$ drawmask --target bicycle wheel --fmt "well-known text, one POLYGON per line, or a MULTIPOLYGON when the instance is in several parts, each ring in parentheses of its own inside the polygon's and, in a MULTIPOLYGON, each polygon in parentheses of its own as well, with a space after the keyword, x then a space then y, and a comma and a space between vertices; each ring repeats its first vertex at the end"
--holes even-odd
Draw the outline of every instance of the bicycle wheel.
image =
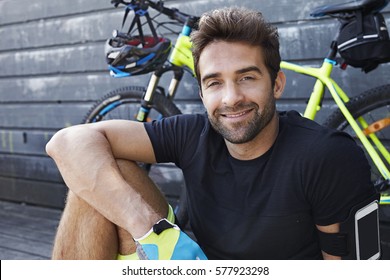
MULTIPOLYGON (((389 119, 390 115, 390 85, 386 85, 371 89, 351 99, 346 105, 352 115, 355 119, 362 117, 366 120, 369 125, 381 120, 389 119)), ((323 125, 349 133, 359 144, 360 141, 340 110, 341 109, 336 109, 326 120, 323 125)), ((389 150, 390 146, 390 127, 385 127, 382 129, 375 133, 385 147, 389 150)), ((371 166, 372 180, 379 187, 380 180, 381 176, 379 172, 369 156, 367 154, 367 157, 371 166)))
MULTIPOLYGON (((134 120, 138 111, 145 88, 142 87, 128 86, 110 92, 101 99, 96 102, 91 108, 83 120, 83 123, 91 123, 103 120, 116 119, 125 119, 134 120)), ((143 164, 142 166, 149 174, 149 175, 164 194, 169 202, 175 210, 175 213, 180 223, 183 227, 187 225, 188 217, 186 202, 186 193, 184 181, 181 172, 172 164, 163 164, 147 165, 143 164)), ((152 101, 153 105, 149 117, 151 119, 156 119, 162 116, 165 117, 181 114, 180 110, 171 101, 161 94, 157 92, 154 96, 152 101)))

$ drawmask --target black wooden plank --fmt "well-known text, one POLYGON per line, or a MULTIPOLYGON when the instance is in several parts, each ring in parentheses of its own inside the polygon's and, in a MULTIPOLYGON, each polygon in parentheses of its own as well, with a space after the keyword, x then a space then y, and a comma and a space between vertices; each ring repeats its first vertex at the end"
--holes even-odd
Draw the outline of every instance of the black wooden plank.
MULTIPOLYGON (((52 249, 52 244, 49 244, 38 241, 34 241, 23 238, 20 238, 3 234, 2 233, 1 238, 3 243, 0 246, 0 251, 5 250, 11 250, 23 253, 28 257, 27 255, 30 254, 32 255, 32 258, 40 258, 44 259, 50 257, 52 249)), ((6 256, 3 257, 7 258, 6 256)))
MULTIPOLYGON (((150 76, 148 75, 135 76, 121 79, 111 77, 108 70, 100 73, 86 73, 48 76, 30 77, 23 77, 4 79, 0 79, 0 92, 8 93, 0 95, 0 106, 6 106, 2 103, 12 103, 63 102, 87 102, 96 101, 115 89, 127 86, 137 86, 146 87, 150 76)), ((199 99, 198 88, 197 81, 188 73, 184 74, 176 99, 199 99)), ((170 76, 161 78, 161 86, 168 87, 170 80, 170 76)))
POLYGON ((28 239, 32 241, 38 241, 51 244, 54 238, 54 234, 56 230, 58 225, 59 219, 50 219, 40 218, 39 216, 25 215, 13 215, 13 213, 9 211, 5 212, 1 211, 0 214, 1 219, 0 222, 1 227, 0 232, 3 234, 9 234, 7 235, 28 239))
POLYGON ((49 259, 51 254, 51 250, 56 230, 61 214, 60 210, 51 209, 22 204, 10 203, 11 202, 0 201, 0 259, 15 260, 28 259, 26 260, 39 259, 49 259))
POLYGON ((281 24, 278 28, 280 39, 280 50, 281 56, 285 59, 304 60, 321 58, 322 56, 327 54, 330 45, 338 31, 339 23, 335 19, 331 20, 325 20, 318 22, 309 22, 294 24, 281 24))
POLYGON ((100 73, 83 73, 75 74, 32 77, 14 77, 7 79, 0 79, 0 92, 8 93, 0 95, 0 102, 9 103, 54 102, 65 102, 69 101, 84 102, 94 101, 101 98, 109 92, 117 88, 132 85, 142 86, 147 83, 148 75, 138 76, 119 79, 111 77, 108 70, 100 73))
POLYGON ((14 203, 0 200, 0 213, 7 213, 7 215, 14 217, 23 217, 29 219, 34 219, 37 217, 42 220, 57 221, 61 217, 62 210, 49 208, 45 207, 34 206, 23 203, 14 203))
POLYGON ((189 102, 178 100, 176 103, 177 106, 183 114, 202 113, 206 112, 204 107, 202 103, 199 101, 195 103, 193 102, 189 102))
POLYGON ((10 203, 11 202, 0 201, 0 259, 14 260, 25 259, 29 260, 36 259, 49 259, 57 225, 62 211, 58 210, 22 204, 10 203))
POLYGON ((181 170, 176 167, 172 164, 156 164, 158 165, 153 165, 149 175, 156 184, 162 191, 166 196, 172 196, 174 197, 179 195, 181 189, 184 185, 183 178, 181 170))
POLYGON ((34 129, 42 129, 42 128, 54 130, 80 123, 92 105, 92 103, 81 103, 71 104, 9 104, 1 106, 0 115, 0 127, 7 128, 34 129))
MULTIPOLYGON (((38 231, 29 229, 23 222, 27 219, 26 218, 16 225, 10 225, 6 222, 0 220, 0 235, 5 236, 12 236, 16 238, 25 239, 32 241, 36 241, 50 244, 51 245, 53 242, 58 223, 57 221, 57 225, 46 232, 38 231)), ((0 217, 3 218, 1 214, 0 217)))
POLYGON ((61 211, 52 209, 47 209, 25 205, 2 202, 0 204, 1 209, 0 212, 0 236, 4 237, 6 236, 10 236, 32 242, 46 243, 49 247, 52 245, 57 227, 59 222, 61 211))
POLYGON ((168 202, 175 208, 179 201, 180 195, 182 192, 183 188, 185 188, 185 184, 181 170, 176 167, 172 164, 156 164, 158 165, 153 165, 151 170, 149 174, 151 178, 155 183, 160 190, 165 196, 168 202))
MULTIPOLYGON (((29 252, 22 251, 16 250, 12 248, 11 249, 3 247, 0 244, 0 260, 46 260, 50 259, 50 254, 45 256, 33 254, 29 252)), ((6 242, 7 240, 0 235, 0 240, 6 242)))
POLYGON ((34 48, 73 44, 94 41, 105 40, 112 35, 112 29, 120 29, 123 15, 123 9, 118 9, 113 11, 108 11, 105 13, 96 13, 88 14, 76 17, 53 18, 31 22, 27 25, 23 24, 4 26, 6 27, 0 29, 0 36, 4 37, 7 36, 8 40, 2 40, 0 43, 0 51, 30 48, 34 48))
POLYGON ((0 176, 5 177, 9 177, 21 179, 43 181, 53 182, 58 183, 62 183, 63 181, 53 160, 48 157, 36 156, 26 155, 28 156, 20 155, 4 154, 0 154, 0 176))
POLYGON ((89 71, 105 70, 106 67, 103 54, 104 52, 104 44, 100 43, 88 43, 90 44, 62 47, 55 47, 47 49, 28 50, 16 52, 6 52, 0 53, 0 63, 2 63, 2 76, 8 76, 31 75, 41 74, 82 72, 89 71), (19 66, 23 64, 23 68, 19 66))
POLYGON ((70 0, 63 2, 62 1, 58 2, 49 0, 38 0, 33 2, 23 1, 0 1, 0 10, 3 11, 2 16, 0 19, 0 25, 9 24, 21 23, 44 18, 61 17, 61 16, 92 12, 97 12, 100 10, 105 10, 113 7, 110 3, 110 1, 100 1, 93 3, 83 0, 70 0))
MULTIPOLYGON (((3 131, 8 131, 4 128, 15 129, 45 129, 56 130, 73 125, 80 124, 91 107, 94 103, 63 103, 61 104, 9 104, 0 106, 0 127, 4 127, 3 131)), ((194 104, 192 100, 190 104, 178 104, 183 110, 185 112, 203 111, 199 100, 194 104)), ((133 105, 138 107, 138 104, 133 105)), ((7 138, 5 141, 9 141, 7 138)))
POLYGON ((32 130, 12 130, 0 129, 0 158, 2 153, 11 154, 15 153, 27 155, 32 156, 46 156, 45 148, 46 144, 51 138, 56 131, 32 130))
POLYGON ((14 178, 0 177, 0 199, 19 202, 24 202, 32 204, 51 207, 56 208, 63 208, 66 195, 67 189, 63 184, 43 182, 44 181, 35 181, 25 180, 14 178))

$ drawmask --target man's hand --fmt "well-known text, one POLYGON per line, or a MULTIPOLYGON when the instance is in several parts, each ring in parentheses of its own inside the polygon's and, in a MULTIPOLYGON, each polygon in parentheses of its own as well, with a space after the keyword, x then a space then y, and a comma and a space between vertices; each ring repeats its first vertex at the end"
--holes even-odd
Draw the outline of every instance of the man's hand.
POLYGON ((141 260, 207 260, 207 258, 197 243, 195 242, 176 225, 171 223, 166 219, 162 219, 154 225, 152 229, 144 236, 135 240, 137 247, 137 254, 141 260))

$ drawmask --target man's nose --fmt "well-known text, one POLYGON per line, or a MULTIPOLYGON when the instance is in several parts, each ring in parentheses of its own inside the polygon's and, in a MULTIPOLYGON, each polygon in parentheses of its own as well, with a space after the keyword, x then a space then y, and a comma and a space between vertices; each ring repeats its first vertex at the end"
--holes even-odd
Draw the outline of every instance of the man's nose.
POLYGON ((222 103, 226 106, 234 106, 242 101, 244 97, 237 84, 232 82, 228 82, 230 83, 226 83, 226 87, 224 92, 223 94, 222 103))

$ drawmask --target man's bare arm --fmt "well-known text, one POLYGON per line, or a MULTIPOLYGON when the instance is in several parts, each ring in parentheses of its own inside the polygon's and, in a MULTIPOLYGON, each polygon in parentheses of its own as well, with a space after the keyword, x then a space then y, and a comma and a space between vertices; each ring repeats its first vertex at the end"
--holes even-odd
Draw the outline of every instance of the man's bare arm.
MULTIPOLYGON (((77 195, 83 199, 108 219, 128 231, 135 238, 144 235, 161 217, 151 206, 150 201, 146 201, 139 191, 143 186, 129 186, 123 178, 116 163, 116 159, 123 159, 132 161, 155 162, 154 152, 149 138, 142 123, 117 120, 85 125, 80 125, 64 129, 55 134, 46 147, 47 152, 55 161, 68 187, 77 195)), ((161 197, 152 195, 154 199, 161 200, 161 197)))

